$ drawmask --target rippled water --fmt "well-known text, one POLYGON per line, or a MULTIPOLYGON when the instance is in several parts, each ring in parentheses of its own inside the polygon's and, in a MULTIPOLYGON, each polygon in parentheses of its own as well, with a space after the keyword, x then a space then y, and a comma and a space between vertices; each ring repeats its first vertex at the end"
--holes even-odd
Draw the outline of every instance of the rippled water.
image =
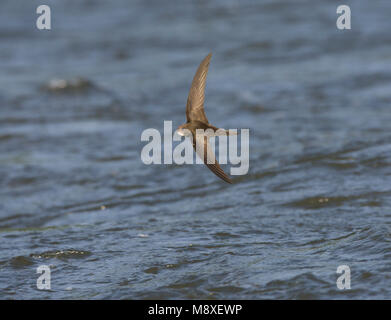
POLYGON ((391 5, 390 1, 345 1, 352 9, 352 30, 339 31, 335 26, 337 1, 318 2, 304 1, 164 1, 53 1, 49 3, 52 10, 52 31, 38 31, 35 27, 37 1, 1 1, 0 10, 0 299, 66 298, 158 299, 271 298, 296 299, 391 298, 391 139, 391 44, 390 23, 391 5), (234 177, 234 185, 225 184, 203 166, 145 165, 140 161, 141 131, 151 127, 163 130, 163 120, 174 120, 174 126, 184 123, 187 94, 196 66, 209 51, 213 52, 206 93, 206 112, 212 124, 227 128, 250 128, 250 170, 248 175, 234 177), (36 268, 41 265, 51 266, 51 291, 38 291, 36 268), (351 290, 337 290, 337 267, 344 264, 351 268, 351 290))

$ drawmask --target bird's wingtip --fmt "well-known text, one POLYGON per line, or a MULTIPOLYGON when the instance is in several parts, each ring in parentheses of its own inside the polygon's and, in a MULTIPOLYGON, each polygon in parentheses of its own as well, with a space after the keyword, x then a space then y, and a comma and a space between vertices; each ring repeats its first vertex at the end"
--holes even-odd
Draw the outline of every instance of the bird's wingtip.
POLYGON ((224 181, 230 184, 233 184, 233 182, 230 177, 225 177, 227 178, 223 179, 224 181))

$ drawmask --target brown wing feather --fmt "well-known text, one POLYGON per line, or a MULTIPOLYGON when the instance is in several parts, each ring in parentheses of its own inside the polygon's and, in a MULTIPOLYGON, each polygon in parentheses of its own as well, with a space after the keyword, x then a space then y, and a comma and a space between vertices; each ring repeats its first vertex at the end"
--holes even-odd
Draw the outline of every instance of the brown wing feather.
POLYGON ((203 161, 206 166, 217 176, 228 183, 232 184, 232 181, 228 175, 223 171, 215 157, 209 143, 209 138, 204 136, 197 136, 196 139, 193 139, 193 146, 195 150, 200 157, 203 161), (197 143, 201 144, 203 143, 203 150, 198 148, 197 149, 196 143, 197 139, 199 142, 197 143), (202 141, 201 139, 203 139, 203 142, 202 141), (209 162, 208 160, 209 157, 209 162))
POLYGON ((205 89, 206 83, 206 79, 211 58, 212 54, 209 53, 200 64, 193 79, 191 87, 189 93, 187 101, 186 112, 187 122, 191 121, 196 120, 208 123, 208 120, 205 114, 204 107, 205 89))

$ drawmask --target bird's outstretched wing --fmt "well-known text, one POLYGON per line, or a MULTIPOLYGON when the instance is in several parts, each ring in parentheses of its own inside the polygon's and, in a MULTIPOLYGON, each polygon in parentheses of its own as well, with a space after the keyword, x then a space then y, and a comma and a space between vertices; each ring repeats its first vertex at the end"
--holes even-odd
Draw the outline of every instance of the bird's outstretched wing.
POLYGON ((186 112, 187 122, 195 120, 201 121, 208 124, 208 120, 205 114, 204 108, 204 104, 206 79, 212 53, 209 53, 200 64, 193 79, 191 87, 189 93, 187 101, 186 112))
POLYGON ((224 172, 215 158, 215 156, 209 142, 209 137, 202 135, 196 135, 196 137, 193 141, 193 146, 196 152, 203 161, 206 166, 217 176, 228 183, 232 184, 232 181, 228 175, 224 172))

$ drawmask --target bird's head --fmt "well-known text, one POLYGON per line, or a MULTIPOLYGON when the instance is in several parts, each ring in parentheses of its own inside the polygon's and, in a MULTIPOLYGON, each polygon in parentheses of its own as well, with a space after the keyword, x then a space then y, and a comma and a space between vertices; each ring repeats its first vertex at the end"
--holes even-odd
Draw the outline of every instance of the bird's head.
POLYGON ((180 136, 187 136, 191 135, 191 133, 188 127, 187 123, 185 124, 183 124, 178 127, 177 132, 180 136))

